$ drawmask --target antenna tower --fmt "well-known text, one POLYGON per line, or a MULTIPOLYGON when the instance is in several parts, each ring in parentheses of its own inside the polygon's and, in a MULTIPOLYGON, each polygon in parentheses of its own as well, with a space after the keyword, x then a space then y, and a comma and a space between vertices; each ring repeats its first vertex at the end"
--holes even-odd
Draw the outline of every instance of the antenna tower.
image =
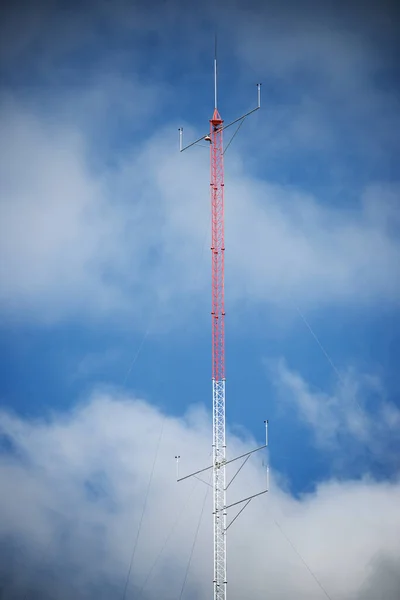
POLYGON ((268 466, 267 470, 267 486, 263 491, 228 505, 226 501, 226 493, 230 484, 253 453, 266 447, 268 442, 267 437, 268 422, 265 420, 266 434, 265 444, 240 456, 227 460, 226 454, 225 377, 225 309, 224 286, 224 255, 225 251, 224 232, 224 155, 233 138, 247 117, 260 108, 260 94, 261 84, 257 84, 257 107, 226 125, 220 115, 217 104, 217 67, 216 38, 215 41, 214 68, 214 109, 210 124, 209 132, 183 148, 183 128, 179 128, 181 152, 197 144, 207 142, 210 148, 211 234, 212 278, 212 297, 211 306, 212 328, 212 382, 213 408, 212 465, 179 479, 178 466, 180 456, 176 456, 177 466, 177 480, 182 481, 212 468, 213 479, 213 540, 214 574, 213 580, 214 592, 213 600, 227 600, 226 542, 228 529, 253 498, 268 491, 268 466), (226 484, 226 465, 241 459, 242 463, 228 484, 226 484), (223 145, 223 132, 236 123, 237 127, 225 149, 223 145), (231 521, 227 523, 228 508, 244 504, 231 521))

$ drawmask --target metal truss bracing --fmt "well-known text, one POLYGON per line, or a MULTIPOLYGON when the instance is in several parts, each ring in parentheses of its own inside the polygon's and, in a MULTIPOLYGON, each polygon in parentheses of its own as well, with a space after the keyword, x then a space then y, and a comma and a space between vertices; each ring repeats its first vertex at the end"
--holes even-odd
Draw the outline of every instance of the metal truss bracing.
POLYGON ((226 461, 225 426, 225 380, 217 381, 213 380, 213 490, 214 494, 213 507, 214 533, 214 600, 226 600, 226 517, 227 516, 226 505, 225 466, 226 461))
POLYGON ((213 381, 222 381, 225 377, 224 319, 225 315, 224 296, 224 254, 225 250, 224 241, 224 186, 223 141, 222 120, 216 108, 213 117, 210 122, 210 134, 211 142, 210 146, 211 162, 211 214, 212 242, 211 246, 212 256, 212 372, 213 381))
POLYGON ((213 392, 213 489, 214 549, 214 600, 226 600, 226 499, 225 476, 226 449, 225 434, 225 338, 224 325, 225 310, 224 303, 224 182, 223 161, 223 143, 222 120, 216 108, 210 121, 211 205, 212 245, 211 243, 212 261, 212 368, 213 392))

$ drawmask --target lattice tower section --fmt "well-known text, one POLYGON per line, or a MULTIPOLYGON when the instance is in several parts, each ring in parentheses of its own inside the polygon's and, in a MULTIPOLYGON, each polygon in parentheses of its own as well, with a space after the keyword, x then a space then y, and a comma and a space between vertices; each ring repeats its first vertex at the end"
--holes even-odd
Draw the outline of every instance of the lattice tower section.
POLYGON ((226 600, 226 503, 225 480, 226 444, 225 433, 225 345, 224 322, 225 316, 224 291, 224 180, 222 120, 216 108, 210 121, 211 203, 212 229, 212 334, 212 372, 213 394, 213 510, 214 532, 214 600, 226 600))

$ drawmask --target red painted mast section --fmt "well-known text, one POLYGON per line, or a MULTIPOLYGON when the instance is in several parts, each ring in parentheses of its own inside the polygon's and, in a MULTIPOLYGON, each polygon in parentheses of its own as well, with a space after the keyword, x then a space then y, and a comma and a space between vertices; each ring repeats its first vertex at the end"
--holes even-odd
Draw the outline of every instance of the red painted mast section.
POLYGON ((224 293, 224 253, 225 249, 224 240, 224 177, 222 120, 216 107, 210 123, 210 132, 211 142, 210 146, 211 160, 211 203, 212 237, 211 249, 212 253, 212 369, 212 380, 217 381, 225 380, 225 327, 224 320, 225 316, 224 293))

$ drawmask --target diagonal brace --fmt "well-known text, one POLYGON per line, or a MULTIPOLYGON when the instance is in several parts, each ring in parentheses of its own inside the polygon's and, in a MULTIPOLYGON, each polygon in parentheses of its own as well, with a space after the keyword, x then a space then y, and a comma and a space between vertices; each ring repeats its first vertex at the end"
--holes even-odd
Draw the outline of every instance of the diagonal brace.
POLYGON ((249 498, 246 502, 244 506, 243 506, 232 520, 227 526, 225 530, 226 532, 228 529, 239 516, 244 510, 248 505, 251 502, 252 498, 249 498))
POLYGON ((227 485, 225 489, 226 491, 228 488, 239 473, 249 459, 251 455, 249 454, 245 459, 241 465, 238 469, 235 474, 227 485))
POLYGON ((244 502, 249 501, 254 498, 261 495, 266 494, 264 493, 268 492, 268 489, 266 489, 262 491, 249 497, 243 499, 226 506, 225 508, 227 509, 244 502))
MULTIPOLYGON (((266 444, 263 445, 255 449, 243 454, 239 456, 224 462, 225 465, 229 464, 254 453, 262 449, 266 448, 266 444)), ((200 473, 204 472, 214 467, 214 465, 210 465, 210 466, 204 468, 185 476, 178 479, 177 480, 178 482, 199 474, 200 473)))

